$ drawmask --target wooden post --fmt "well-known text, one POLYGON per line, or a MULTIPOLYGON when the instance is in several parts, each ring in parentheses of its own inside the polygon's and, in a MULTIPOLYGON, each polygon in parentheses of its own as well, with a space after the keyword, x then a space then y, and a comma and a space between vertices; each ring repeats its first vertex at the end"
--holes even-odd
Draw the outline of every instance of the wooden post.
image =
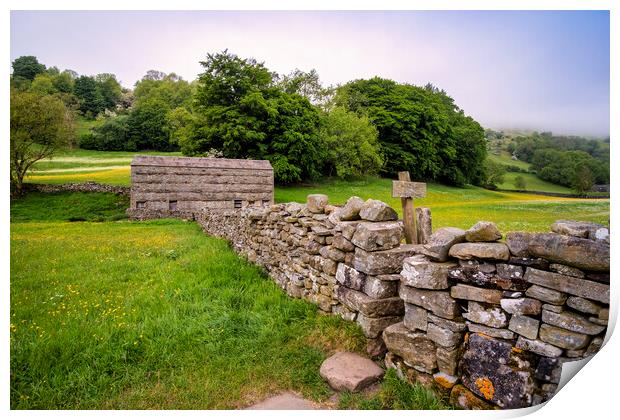
POLYGON ((398 173, 398 181, 393 181, 393 185, 392 198, 400 197, 403 210, 403 218, 406 242, 409 244, 418 244, 415 218, 416 218, 413 199, 424 197, 426 194, 426 184, 418 182, 411 182, 409 171, 403 171, 398 173))
MULTIPOLYGON (((405 236, 407 244, 417 244, 417 238, 415 224, 415 213, 414 209, 413 198, 409 197, 401 197, 401 203, 403 211, 403 217, 405 236)), ((398 179, 402 181, 411 182, 409 171, 402 171, 398 173, 398 179)))

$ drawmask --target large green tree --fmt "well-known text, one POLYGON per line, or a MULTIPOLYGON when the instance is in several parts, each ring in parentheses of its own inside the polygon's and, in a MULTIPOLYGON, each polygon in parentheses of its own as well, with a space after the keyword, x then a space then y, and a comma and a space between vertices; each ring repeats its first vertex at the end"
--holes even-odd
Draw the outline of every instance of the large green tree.
POLYGON ((408 170, 414 179, 436 179, 459 185, 466 183, 482 183, 484 178, 484 160, 486 156, 486 142, 483 129, 479 124, 462 112, 448 95, 432 86, 421 87, 405 84, 399 84, 391 80, 376 77, 368 80, 357 80, 340 87, 335 98, 336 103, 360 115, 366 115, 376 127, 379 134, 378 139, 385 157, 385 164, 381 173, 388 176, 395 176, 398 171, 408 170))
POLYGON ((12 65, 13 69, 13 74, 12 74, 14 78, 20 78, 32 81, 37 75, 42 73, 46 70, 46 66, 43 64, 38 62, 37 58, 33 56, 21 56, 13 61, 12 65))
POLYGON ((274 168, 275 179, 281 183, 294 182, 319 176, 325 153, 318 138, 319 112, 307 99, 296 93, 287 93, 276 84, 276 75, 254 59, 244 59, 226 51, 209 55, 202 63, 205 71, 199 76, 194 105, 195 116, 191 133, 181 144, 182 151, 189 155, 201 155, 215 148, 228 158, 268 159, 274 168))
POLYGON ((365 116, 359 116, 341 107, 336 107, 322 115, 321 120, 320 137, 324 143, 326 158, 325 174, 329 176, 336 176, 342 178, 347 178, 365 175, 377 174, 383 165, 383 159, 377 137, 377 130, 365 116))
POLYGON ((12 88, 10 102, 10 171, 12 187, 17 195, 21 195, 23 191, 23 180, 28 170, 39 160, 51 157, 60 148, 69 144, 72 134, 71 114, 67 110, 61 100, 49 95, 43 96, 29 92, 18 92, 12 88))
POLYGON ((96 117, 104 108, 104 100, 99 89, 98 89, 96 80, 92 77, 88 76, 80 76, 75 81, 74 88, 74 92, 79 101, 79 110, 86 116, 92 118, 96 117))

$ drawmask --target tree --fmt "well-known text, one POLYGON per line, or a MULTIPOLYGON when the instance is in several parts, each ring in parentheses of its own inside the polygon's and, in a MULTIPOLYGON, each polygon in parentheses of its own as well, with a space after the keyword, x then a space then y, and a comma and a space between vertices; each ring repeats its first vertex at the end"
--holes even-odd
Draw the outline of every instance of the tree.
POLYGON ((104 100, 94 78, 89 76, 80 76, 75 81, 74 92, 79 101, 79 110, 88 118, 95 118, 104 108, 104 100))
POLYGON ((526 188, 526 183, 525 178, 521 175, 517 175, 514 180, 514 185, 516 189, 521 190, 525 190, 526 188))
POLYGON ((350 82, 338 89, 334 103, 360 115, 367 115, 378 131, 378 139, 385 157, 385 164, 381 173, 393 178, 398 171, 408 170, 414 179, 436 179, 459 185, 466 183, 482 183, 484 179, 483 163, 486 156, 486 141, 484 137, 484 131, 480 125, 462 112, 445 92, 429 84, 424 88, 406 84, 399 84, 391 80, 376 77, 368 80, 358 80, 350 82))
POLYGON ((594 185, 595 179, 593 174, 590 168, 586 166, 581 166, 576 169, 574 174, 571 179, 571 187, 577 194, 582 195, 591 190, 594 185))
POLYGON ((129 117, 125 115, 121 115, 116 117, 106 119, 102 125, 95 128, 89 133, 83 135, 80 141, 80 147, 84 149, 108 151, 137 151, 136 143, 129 137, 129 125, 128 123, 129 117))
POLYGON ((377 174, 383 165, 383 159, 377 139, 377 130, 365 116, 361 117, 340 107, 336 107, 321 117, 320 137, 324 143, 324 147, 327 153, 325 174, 329 176, 337 176, 341 178, 348 178, 357 176, 377 174))
POLYGON ((295 93, 307 98, 312 104, 320 107, 325 110, 333 93, 333 88, 324 88, 321 83, 317 72, 314 68, 308 72, 304 72, 298 69, 287 75, 281 76, 278 81, 278 85, 282 87, 285 92, 290 94, 295 93))
POLYGON ((114 74, 106 73, 95 75, 95 79, 99 93, 101 97, 101 106, 105 109, 112 109, 120 102, 122 94, 121 84, 116 80, 116 76, 114 74))
POLYGON ((136 83, 134 91, 135 99, 137 103, 155 99, 165 102, 170 109, 174 109, 183 106, 189 109, 192 95, 192 88, 189 83, 173 73, 167 75, 163 73, 156 78, 146 76, 136 83))
POLYGON ((21 56, 13 61, 12 65, 13 69, 13 78, 22 78, 30 81, 34 80, 37 75, 45 72, 46 68, 44 64, 39 63, 36 57, 32 56, 21 56))
POLYGON ((36 76, 30 85, 29 91, 41 95, 49 95, 53 94, 57 92, 53 82, 53 77, 45 73, 41 73, 36 76))
POLYGON ((497 188, 497 184, 500 184, 504 182, 504 177, 506 172, 504 166, 492 160, 487 158, 484 163, 485 175, 485 187, 493 189, 497 188))
POLYGON ((71 118, 62 101, 52 96, 43 96, 28 92, 18 92, 12 89, 10 104, 10 145, 11 183, 17 195, 23 195, 23 181, 26 174, 33 164, 42 159, 51 157, 61 147, 67 145, 72 134, 71 118))
POLYGON ((154 99, 140 104, 134 107, 130 114, 127 122, 128 126, 128 137, 132 145, 139 150, 147 150, 170 151, 175 149, 176 145, 170 143, 170 128, 167 116, 169 109, 167 105, 162 101, 154 99))
POLYGON ((253 59, 244 59, 226 51, 208 55, 206 61, 200 63, 205 69, 199 77, 194 103, 194 117, 190 136, 182 141, 181 148, 185 155, 201 155, 213 149, 219 150, 226 158, 268 159, 272 164, 276 181, 286 183, 315 178, 320 174, 325 152, 320 143, 318 135, 319 121, 319 112, 307 99, 295 93, 287 93, 275 84, 275 75, 262 64, 253 59))

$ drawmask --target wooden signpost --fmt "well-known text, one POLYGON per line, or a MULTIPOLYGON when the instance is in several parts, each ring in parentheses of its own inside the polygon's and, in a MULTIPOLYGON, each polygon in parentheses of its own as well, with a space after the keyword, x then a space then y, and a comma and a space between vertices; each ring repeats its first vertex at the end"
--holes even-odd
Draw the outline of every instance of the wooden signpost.
POLYGON ((398 180, 394 180, 393 183, 392 197, 396 198, 400 197, 403 210, 403 218, 406 242, 409 244, 418 244, 415 218, 416 218, 413 198, 422 198, 426 196, 426 183, 416 182, 411 182, 409 171, 398 172, 398 180))

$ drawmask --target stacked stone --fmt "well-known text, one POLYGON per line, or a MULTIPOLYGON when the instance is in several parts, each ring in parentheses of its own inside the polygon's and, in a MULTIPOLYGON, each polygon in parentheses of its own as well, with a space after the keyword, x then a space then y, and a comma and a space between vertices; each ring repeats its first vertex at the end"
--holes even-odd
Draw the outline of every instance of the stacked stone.
POLYGON ((365 202, 358 197, 353 197, 333 215, 340 221, 335 226, 334 246, 347 253, 347 258, 338 264, 336 276, 336 297, 342 304, 335 309, 343 318, 357 321, 367 339, 367 351, 372 356, 378 356, 385 353, 385 345, 381 336, 382 331, 390 325, 401 322, 404 310, 403 302, 398 296, 399 273, 404 259, 416 253, 415 246, 401 244, 405 234, 402 223, 397 220, 397 213, 385 203, 372 199, 365 202))
POLYGON ((462 347, 466 325, 459 306, 450 293, 451 282, 448 277, 448 272, 457 265, 453 262, 448 262, 448 251, 454 244, 463 241, 465 233, 462 229, 444 228, 433 233, 425 245, 418 247, 419 254, 404 260, 399 291, 399 296, 405 301, 405 314, 403 322, 392 326, 385 330, 383 335, 389 352, 386 358, 386 364, 397 369, 400 375, 425 384, 430 384, 434 381, 450 389, 457 381, 457 366, 462 347))
POLYGON ((345 319, 358 322, 368 340, 368 353, 373 356, 382 355, 385 350, 381 334, 385 327, 402 320, 404 310, 402 301, 398 296, 399 273, 404 259, 417 253, 415 245, 401 245, 404 234, 402 223, 397 220, 397 213, 385 203, 373 199, 365 201, 354 196, 341 208, 328 205, 328 196, 317 194, 309 195, 306 204, 292 203, 273 205, 267 208, 243 209, 239 211, 220 211, 203 214, 197 219, 207 233, 228 239, 237 252, 245 256, 251 261, 265 268, 268 273, 290 296, 307 299, 317 304, 322 311, 337 314, 345 319))
POLYGON ((451 402, 465 408, 519 408, 543 402, 553 395, 560 377, 562 363, 591 355, 599 349, 603 341, 609 312, 609 232, 605 227, 591 223, 559 221, 552 226, 552 234, 509 233, 505 243, 498 242, 502 235, 493 223, 480 222, 467 231, 453 228, 443 228, 434 233, 418 255, 405 260, 401 276, 400 296, 404 299, 406 307, 404 322, 390 327, 383 332, 389 352, 385 361, 418 381, 431 382, 429 374, 434 374, 435 383, 451 391, 451 402))

